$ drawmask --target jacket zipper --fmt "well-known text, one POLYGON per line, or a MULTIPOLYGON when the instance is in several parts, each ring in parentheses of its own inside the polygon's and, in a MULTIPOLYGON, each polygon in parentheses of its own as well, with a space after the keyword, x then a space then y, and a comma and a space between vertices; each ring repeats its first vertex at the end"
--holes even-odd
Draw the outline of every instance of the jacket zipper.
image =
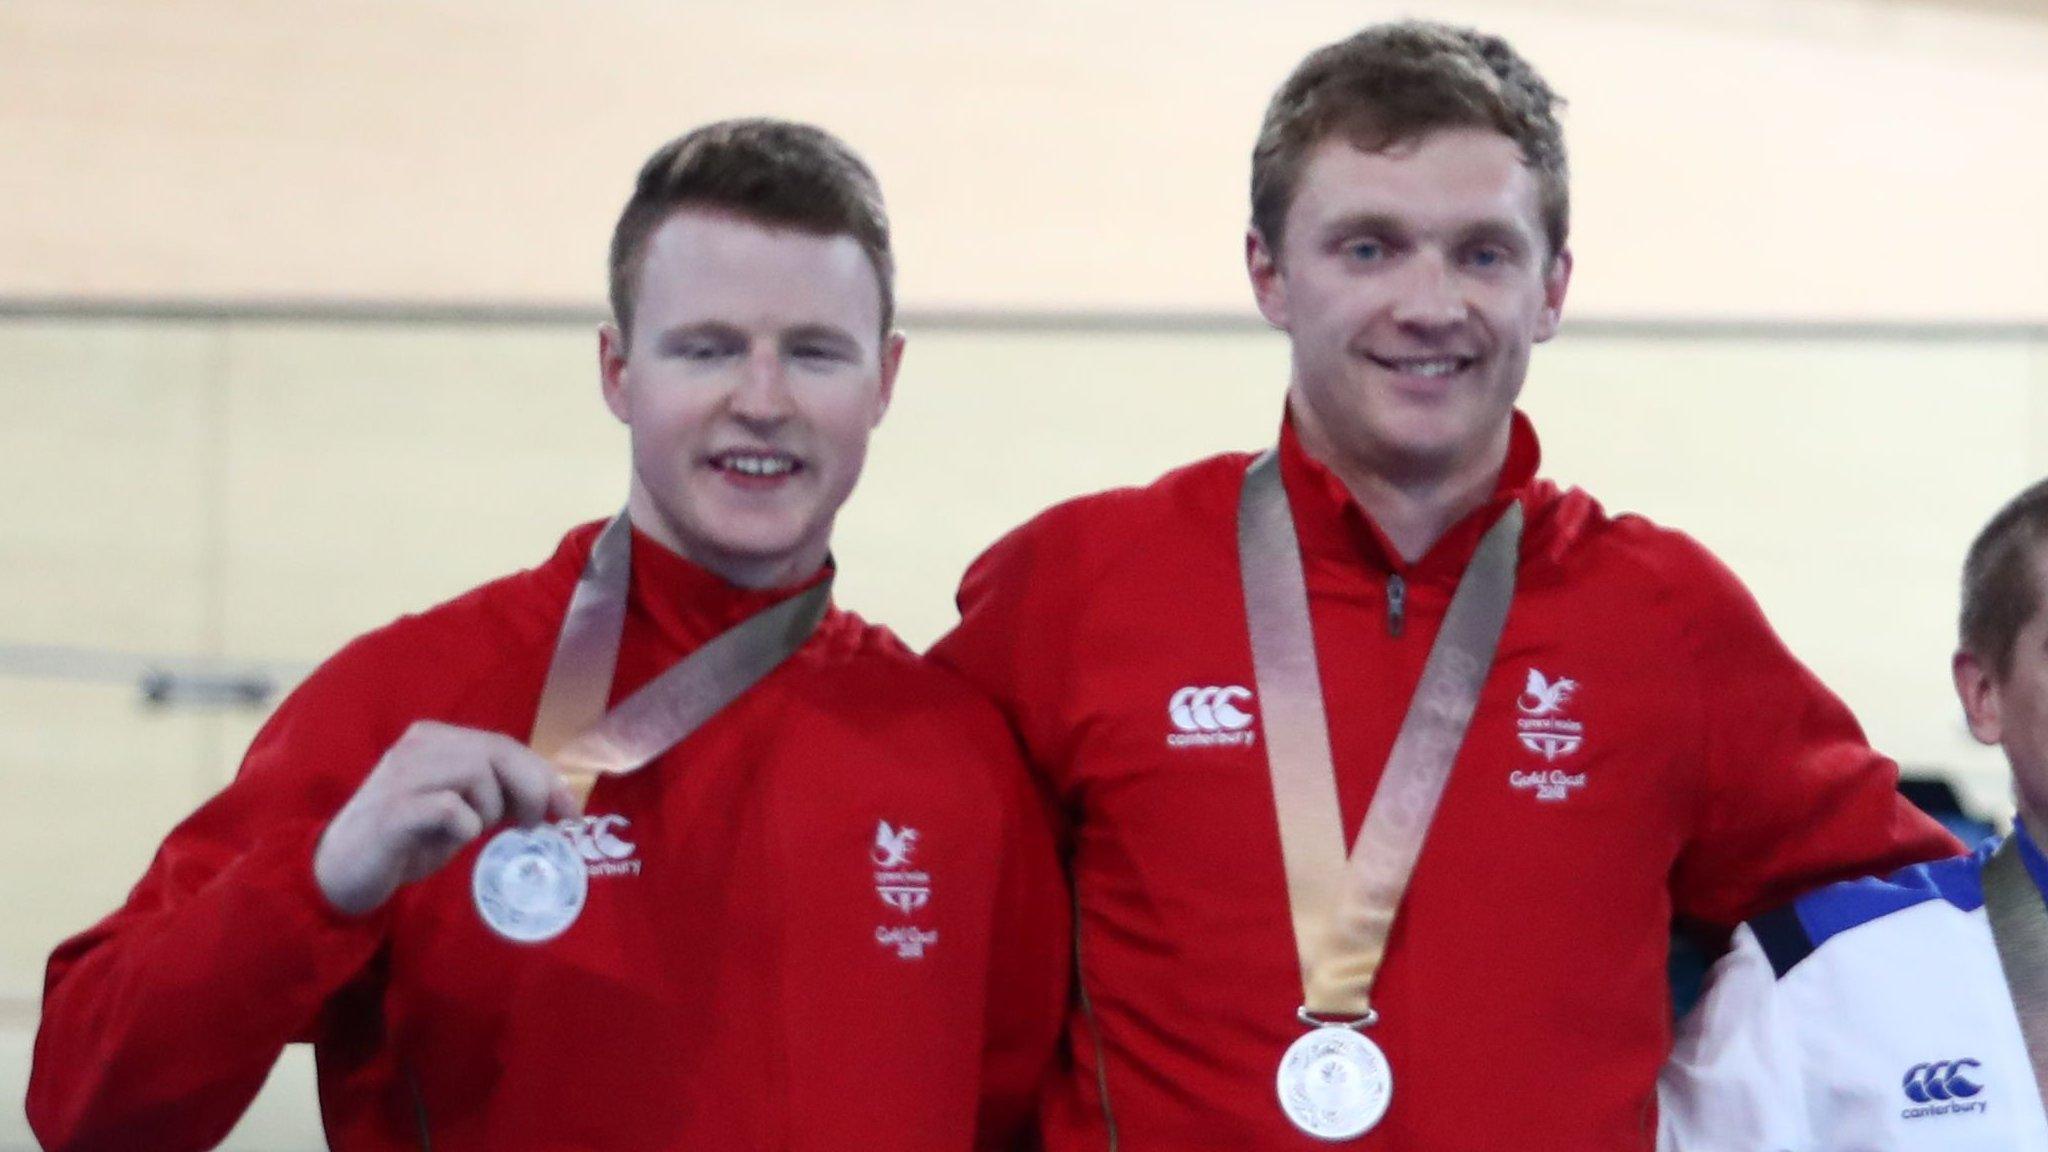
POLYGON ((1397 638, 1402 635, 1405 621, 1405 582, 1400 574, 1389 575, 1386 587, 1387 621, 1389 636, 1397 638))
POLYGON ((417 1074, 410 1066, 406 1066, 404 1074, 411 1096, 415 1120, 418 1127, 421 1152, 432 1152, 433 1146, 425 1103, 417 1074))

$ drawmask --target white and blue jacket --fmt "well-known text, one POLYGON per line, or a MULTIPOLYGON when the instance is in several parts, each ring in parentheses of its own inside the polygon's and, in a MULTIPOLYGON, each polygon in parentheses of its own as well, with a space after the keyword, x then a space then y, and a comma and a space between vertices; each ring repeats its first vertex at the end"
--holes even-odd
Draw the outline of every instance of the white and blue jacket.
MULTIPOLYGON (((1982 871, 1996 840, 1972 854, 1819 890, 1739 928, 1731 951, 1714 966, 1701 1005, 1681 1023, 1676 1046, 1659 1082, 1659 1152, 1847 1152, 1851 1150, 2048 1150, 2048 1123, 1983 906, 1982 871)), ((2048 860, 2021 828, 2021 857, 2038 891, 2048 891, 2048 860)))

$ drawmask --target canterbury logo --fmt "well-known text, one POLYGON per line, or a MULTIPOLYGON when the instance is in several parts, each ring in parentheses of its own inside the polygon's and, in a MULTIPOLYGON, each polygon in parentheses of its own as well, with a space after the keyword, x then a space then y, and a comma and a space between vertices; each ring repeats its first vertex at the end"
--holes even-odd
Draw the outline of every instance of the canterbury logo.
POLYGON ((614 830, 629 827, 630 823, 625 817, 615 814, 586 815, 578 819, 561 821, 557 826, 568 837, 582 859, 591 863, 622 860, 632 855, 637 845, 618 837, 614 830))
POLYGON ((1578 687, 1577 681, 1562 677, 1554 683, 1549 682, 1539 670, 1532 668, 1528 672, 1528 677, 1524 693, 1517 699, 1518 706, 1524 714, 1534 717, 1550 716, 1561 710, 1578 687))
POLYGON ((1976 1096, 1983 1090, 1982 1086, 1963 1075, 1966 1069, 1982 1067, 1978 1060, 1966 1059, 1917 1064, 1907 1071, 1902 1082, 1902 1089, 1907 1097, 1918 1104, 1964 1099, 1976 1096))
POLYGON ((907 826, 898 831, 885 821, 880 821, 878 825, 871 857, 877 866, 886 869, 898 868, 909 861, 919 835, 916 829, 907 826))
POLYGON ((1185 687, 1173 693, 1168 706, 1169 716, 1175 728, 1185 733, 1239 732, 1253 724, 1253 716, 1239 709, 1235 704, 1252 698, 1251 691, 1241 686, 1185 687))

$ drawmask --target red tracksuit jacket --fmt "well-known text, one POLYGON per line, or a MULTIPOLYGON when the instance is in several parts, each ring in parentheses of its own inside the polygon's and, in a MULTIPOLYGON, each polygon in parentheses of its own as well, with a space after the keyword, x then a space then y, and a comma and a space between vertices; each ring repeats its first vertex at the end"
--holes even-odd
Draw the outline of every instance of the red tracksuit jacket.
MULTIPOLYGON (((1479 538, 1512 499, 1526 508, 1517 590, 1497 657, 1395 924, 1373 999, 1384 1019, 1368 1033, 1389 1056, 1395 1088, 1385 1120, 1349 1147, 1454 1152, 1651 1148, 1655 1076, 1669 1046, 1668 931, 1675 915, 1727 926, 1821 882, 1951 853, 1959 846, 1894 795, 1895 766, 1870 750, 1850 714, 1784 649, 1738 581, 1694 541, 1635 517, 1609 518, 1589 496, 1535 479, 1539 449, 1519 413, 1498 492, 1415 565, 1405 565, 1339 483, 1282 430, 1283 474, 1301 540, 1346 836, 1356 835, 1455 584, 1479 538)), ((1050 1150, 1306 1149, 1324 1146, 1293 1129, 1276 1104, 1274 1078, 1303 1000, 1274 806, 1258 723, 1233 731, 1226 722, 1259 712, 1253 670, 1235 546, 1236 511, 1247 455, 1203 460, 1143 488, 1109 492, 1056 507, 998 543, 971 568, 959 594, 963 621, 934 651, 998 699, 1064 810, 1078 911, 1079 996, 1068 1025, 1069 1064, 1043 1111, 1050 1150)))
MULTIPOLYGON (((288 1040, 315 1044, 323 1119, 335 1149, 960 1149, 1002 1143, 1024 1123, 1055 1046, 1068 971, 1067 906, 1047 825, 1000 717, 967 688, 849 613, 833 610, 802 650, 694 735, 639 772, 598 782, 580 830, 596 846, 583 915, 561 938, 535 947, 500 940, 478 919, 469 890, 476 846, 360 921, 335 915, 311 880, 311 856, 322 827, 409 723, 425 717, 527 737, 559 624, 597 527, 574 530, 550 561, 359 639, 327 663, 283 704, 253 744, 236 782, 174 830, 124 908, 57 950, 50 963, 27 1104, 33 1129, 50 1149, 201 1149, 225 1137, 288 1040), (926 880, 928 901, 908 914, 879 897, 878 825, 884 822, 926 880)), ((636 535, 629 614, 612 695, 615 703, 704 641, 784 594, 743 593, 636 535)))

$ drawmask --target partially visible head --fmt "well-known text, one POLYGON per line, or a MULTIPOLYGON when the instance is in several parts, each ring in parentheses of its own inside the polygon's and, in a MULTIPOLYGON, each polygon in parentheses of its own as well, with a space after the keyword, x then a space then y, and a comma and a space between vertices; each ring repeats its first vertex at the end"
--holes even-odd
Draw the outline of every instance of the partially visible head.
POLYGON ((1309 54, 1274 94, 1265 114, 1252 158, 1252 223, 1276 254, 1283 248, 1288 213, 1310 157, 1330 138, 1340 139, 1365 152, 1383 152, 1447 129, 1474 128, 1496 132, 1511 140, 1536 178, 1541 219, 1550 257, 1564 250, 1569 232, 1569 179, 1566 148, 1556 109, 1564 102, 1505 39, 1470 29, 1417 20, 1377 24, 1309 54))
POLYGON ((644 256, 650 236, 675 212, 688 208, 728 212, 763 226, 824 236, 847 235, 857 241, 872 267, 881 302, 881 330, 885 335, 893 326, 894 268, 889 225, 879 184, 866 163, 836 136, 810 125, 764 118, 727 120, 700 127, 662 146, 643 164, 634 189, 615 226, 610 249, 609 294, 615 324, 628 335, 632 331, 644 256))
POLYGON ((809 576, 826 559, 833 522, 862 472, 870 435, 888 408, 904 342, 892 329, 888 231, 875 178, 846 146, 815 127, 756 119, 711 125, 664 147, 647 163, 617 227, 611 256, 615 322, 600 327, 600 372, 606 405, 629 430, 633 475, 628 507, 636 528, 736 585, 785 585, 809 576))
MULTIPOLYGON (((1974 736, 1983 743, 2001 745, 2010 763, 2024 811, 2048 818, 2048 610, 2048 480, 2027 488, 1994 515, 1970 547, 1964 564, 1958 650, 1952 662, 1955 683, 1974 736)), ((2048 833, 2048 828, 2036 826, 2036 834, 2048 833)))
POLYGON ((1378 25, 1310 54, 1275 93, 1254 151, 1247 267, 1262 314, 1291 338, 1293 371, 1288 406, 1304 446, 1358 490, 1359 480, 1473 489, 1505 458, 1513 406, 1526 379, 1532 347, 1556 333, 1570 276, 1565 149, 1554 108, 1561 102, 1527 63, 1499 38, 1428 23, 1378 25))

